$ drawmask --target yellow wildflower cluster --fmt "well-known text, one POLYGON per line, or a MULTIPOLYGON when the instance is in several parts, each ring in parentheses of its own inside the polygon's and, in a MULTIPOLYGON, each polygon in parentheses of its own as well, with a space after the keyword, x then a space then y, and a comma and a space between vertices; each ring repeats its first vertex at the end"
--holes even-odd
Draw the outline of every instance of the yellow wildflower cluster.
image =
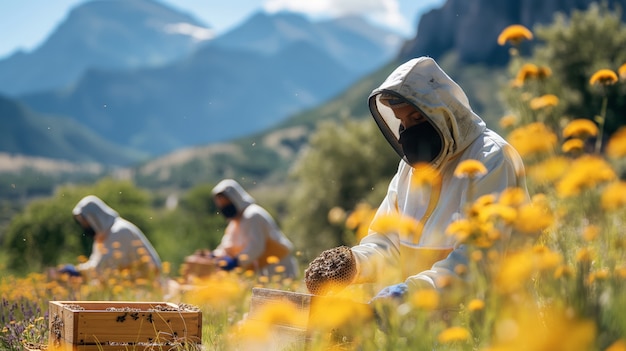
POLYGON ((594 189, 599 185, 603 183, 615 180, 617 177, 612 167, 602 158, 595 156, 585 155, 573 161, 556 185, 557 192, 562 197, 568 197, 580 194, 584 189, 594 189))
POLYGON ((537 155, 554 152, 557 142, 557 135, 553 132, 544 124, 539 122, 536 122, 516 129, 509 134, 508 139, 511 144, 520 154, 524 158, 531 157, 537 155))
POLYGON ((521 87, 525 84, 530 80, 543 80, 551 76, 552 72, 550 68, 546 66, 540 66, 531 63, 527 63, 522 65, 518 71, 514 80, 512 84, 515 87, 521 87))

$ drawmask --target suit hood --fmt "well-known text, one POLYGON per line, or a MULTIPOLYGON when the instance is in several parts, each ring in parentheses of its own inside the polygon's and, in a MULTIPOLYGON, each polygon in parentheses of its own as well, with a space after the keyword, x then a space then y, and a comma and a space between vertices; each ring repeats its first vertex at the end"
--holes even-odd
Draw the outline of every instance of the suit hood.
POLYGON ((119 216, 119 214, 105 203, 99 198, 93 195, 88 195, 79 201, 78 203, 74 208, 72 212, 74 216, 81 215, 91 227, 93 229, 97 232, 107 233, 111 227, 119 216))
POLYGON ((420 111, 439 133, 442 143, 441 151, 433 160, 430 165, 438 169, 442 163, 460 153, 467 147, 486 129, 486 125, 479 116, 474 113, 464 92, 438 65, 431 57, 420 57, 411 60, 401 65, 393 71, 383 83, 369 95, 369 107, 373 117, 387 140, 404 161, 408 163, 399 141, 401 127, 400 120, 396 118, 392 109, 382 102, 380 98, 383 93, 390 94, 404 99, 420 111))
POLYGON ((240 213, 247 207, 251 204, 255 203, 255 199, 248 193, 247 193, 239 183, 232 179, 224 179, 217 184, 212 190, 212 195, 222 194, 228 198, 233 204, 240 213))

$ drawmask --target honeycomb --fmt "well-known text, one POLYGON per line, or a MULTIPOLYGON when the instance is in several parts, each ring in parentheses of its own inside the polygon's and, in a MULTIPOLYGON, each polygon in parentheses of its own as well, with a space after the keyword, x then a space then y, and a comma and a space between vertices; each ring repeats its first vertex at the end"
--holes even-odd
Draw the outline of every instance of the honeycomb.
POLYGON ((316 295, 331 295, 338 292, 350 284, 353 280, 356 274, 356 266, 353 254, 350 248, 346 246, 341 246, 324 251, 310 263, 308 267, 305 271, 305 283, 310 293, 316 295))

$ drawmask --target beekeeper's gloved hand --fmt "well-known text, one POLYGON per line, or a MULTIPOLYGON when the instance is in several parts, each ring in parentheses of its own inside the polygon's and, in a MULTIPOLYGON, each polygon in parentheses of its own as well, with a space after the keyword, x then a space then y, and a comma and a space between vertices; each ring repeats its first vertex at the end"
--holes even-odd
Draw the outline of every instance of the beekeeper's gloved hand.
POLYGON ((238 259, 239 258, 235 257, 223 256, 225 257, 220 257, 218 260, 218 264, 220 268, 226 271, 228 271, 232 270, 238 266, 238 259))
POLYGON ((399 283, 394 285, 388 286, 381 290, 369 303, 375 303, 376 301, 380 301, 384 299, 387 300, 392 299, 398 302, 403 302, 404 298, 408 292, 408 288, 407 284, 403 283, 399 283))
POLYGON ((404 282, 386 287, 379 292, 375 297, 371 299, 369 303, 372 307, 374 311, 374 316, 380 330, 384 332, 388 332, 390 323, 390 319, 395 317, 395 309, 405 301, 408 294, 408 286, 404 282))
POLYGON ((81 273, 77 270, 75 266, 71 264, 67 264, 58 270, 59 273, 69 274, 67 275, 75 277, 81 276, 81 273))

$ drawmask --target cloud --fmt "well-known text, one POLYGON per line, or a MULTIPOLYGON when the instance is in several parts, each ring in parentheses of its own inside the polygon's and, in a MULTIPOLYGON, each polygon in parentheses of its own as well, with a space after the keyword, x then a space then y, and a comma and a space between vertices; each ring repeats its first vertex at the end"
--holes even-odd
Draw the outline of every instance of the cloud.
POLYGON ((176 34, 187 35, 191 37, 195 40, 200 41, 212 39, 215 35, 211 29, 197 26, 187 23, 176 23, 174 24, 169 24, 164 27, 165 32, 172 34, 176 34))
POLYGON ((336 17, 346 15, 362 15, 376 22, 391 28, 403 30, 411 26, 406 17, 400 12, 399 5, 397 0, 294 0, 267 0, 264 5, 265 11, 272 13, 280 11, 286 11, 303 13, 313 17, 336 17))

